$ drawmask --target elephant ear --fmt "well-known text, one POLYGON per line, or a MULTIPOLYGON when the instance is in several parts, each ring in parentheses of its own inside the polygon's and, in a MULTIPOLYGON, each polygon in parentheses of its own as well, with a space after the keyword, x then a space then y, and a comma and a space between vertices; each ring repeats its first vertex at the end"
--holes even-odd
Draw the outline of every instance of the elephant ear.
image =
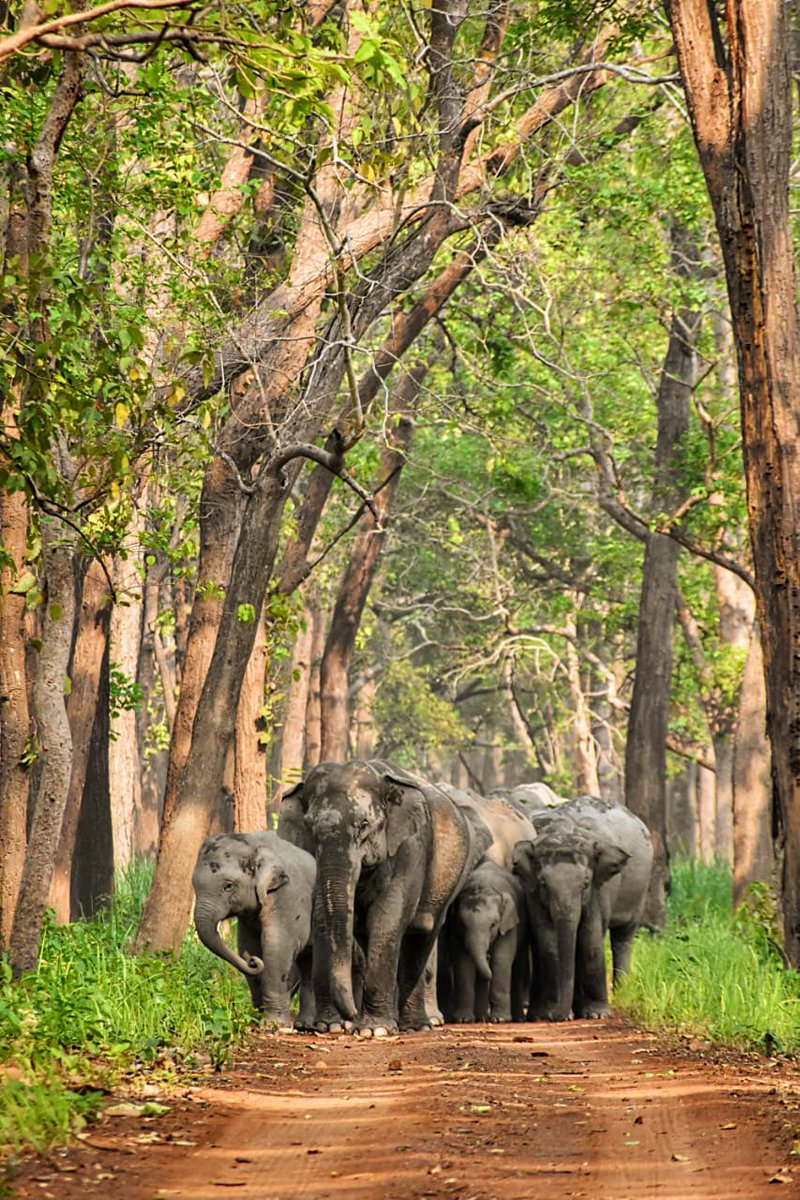
POLYGON ((501 935, 508 934, 513 928, 519 924, 519 915, 515 901, 511 896, 503 895, 501 901, 501 907, 499 931, 501 935))
POLYGON ((260 905, 264 905, 267 901, 269 895, 289 883, 289 875, 273 855, 264 851, 259 851, 255 857, 255 881, 257 897, 260 905))
POLYGON ((406 841, 413 839, 422 826, 424 793, 421 786, 411 778, 405 779, 402 775, 388 772, 383 775, 384 785, 381 795, 386 811, 386 835, 388 856, 392 858, 406 841))
POLYGON ((313 853, 313 846, 304 819, 304 784, 302 780, 287 791, 282 798, 278 815, 277 830, 278 835, 285 840, 301 848, 313 853))
POLYGON ((597 883, 602 884, 619 874, 630 858, 630 854, 622 848, 614 843, 599 838, 595 843, 594 862, 594 876, 597 883))
POLYGON ((527 882, 533 878, 535 870, 534 843, 528 838, 517 842, 513 849, 512 855, 513 873, 527 882))

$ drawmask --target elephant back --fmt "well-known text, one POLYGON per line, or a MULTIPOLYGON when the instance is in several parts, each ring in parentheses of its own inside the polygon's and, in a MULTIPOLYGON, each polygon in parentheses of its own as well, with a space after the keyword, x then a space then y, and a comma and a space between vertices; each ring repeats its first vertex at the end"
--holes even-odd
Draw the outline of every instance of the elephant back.
POLYGON ((416 926, 433 928, 441 922, 447 907, 461 889, 475 861, 474 854, 475 835, 465 815, 454 801, 436 786, 428 784, 423 788, 431 816, 431 829, 432 839, 430 864, 417 912, 416 926))
POLYGON ((496 794, 485 798, 473 792, 459 791, 454 799, 463 808, 476 811, 488 827, 492 836, 492 843, 485 853, 485 857, 499 866, 509 870, 513 867, 513 850, 518 841, 533 839, 537 831, 529 816, 504 797, 496 794))

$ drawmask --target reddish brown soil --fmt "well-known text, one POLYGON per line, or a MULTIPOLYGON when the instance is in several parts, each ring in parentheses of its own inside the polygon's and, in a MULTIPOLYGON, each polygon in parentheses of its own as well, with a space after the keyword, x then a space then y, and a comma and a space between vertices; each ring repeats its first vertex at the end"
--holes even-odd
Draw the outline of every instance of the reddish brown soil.
POLYGON ((794 1140, 800 1137, 800 1071, 790 1066, 742 1057, 725 1060, 697 1051, 667 1049, 653 1037, 612 1022, 558 1025, 474 1026, 381 1040, 260 1033, 234 1068, 166 1098, 171 1112, 158 1118, 104 1117, 69 1154, 24 1163, 13 1184, 17 1200, 116 1197, 124 1200, 217 1200, 230 1191, 242 1200, 561 1200, 574 1196, 615 1200, 734 1200, 800 1196, 800 1161, 790 1157, 794 1140))

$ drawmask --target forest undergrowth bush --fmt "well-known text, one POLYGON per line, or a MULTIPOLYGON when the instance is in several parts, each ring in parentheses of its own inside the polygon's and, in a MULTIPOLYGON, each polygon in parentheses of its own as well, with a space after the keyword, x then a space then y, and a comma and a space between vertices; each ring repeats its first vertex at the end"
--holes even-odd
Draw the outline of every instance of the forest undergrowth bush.
POLYGON ((8 966, 0 959, 0 1159, 16 1155, 23 1148, 42 1150, 69 1140, 99 1110, 105 1091, 122 1081, 145 1073, 152 1079, 168 1081, 179 1068, 203 1064, 221 1065, 252 1024, 252 1006, 239 976, 200 945, 193 931, 189 932, 179 961, 169 956, 134 957, 128 953, 152 874, 152 864, 138 864, 121 880, 111 907, 94 918, 63 927, 47 922, 37 971, 12 984, 8 966))
POLYGON ((674 864, 672 891, 667 903, 668 919, 664 933, 656 937, 640 931, 634 945, 631 973, 615 991, 615 1006, 643 1026, 659 1030, 674 1030, 737 1048, 793 1054, 800 1052, 800 973, 787 969, 780 949, 777 916, 771 892, 764 884, 753 884, 740 908, 733 912, 731 869, 725 864, 707 865, 689 861, 674 864))

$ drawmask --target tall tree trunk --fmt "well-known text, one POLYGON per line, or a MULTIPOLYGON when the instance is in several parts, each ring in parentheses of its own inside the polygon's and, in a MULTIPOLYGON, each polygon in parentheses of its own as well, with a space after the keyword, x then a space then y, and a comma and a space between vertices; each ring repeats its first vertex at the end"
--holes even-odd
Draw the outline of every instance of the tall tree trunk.
POLYGON ((740 692, 739 712, 734 738, 733 795, 734 905, 741 903, 747 888, 752 882, 769 882, 776 867, 772 839, 770 746, 766 733, 766 700, 761 646, 758 631, 754 627, 740 692))
POLYGON ((248 832, 266 829, 267 772, 266 767, 266 748, 260 739, 267 661, 267 646, 265 621, 263 611, 257 618, 258 628, 255 642, 247 666, 238 705, 234 746, 234 830, 248 832))
MULTIPOLYGON (((643 922, 656 930, 665 924, 664 894, 669 881, 669 857, 666 828, 666 740, 668 723, 674 613, 677 585, 678 544, 669 536, 653 532, 646 538, 637 638, 635 678, 629 718, 626 749, 625 790, 626 805, 646 822, 653 838, 655 859, 643 922)), ((671 512, 680 501, 679 468, 682 441, 688 428, 691 393, 696 373, 695 347, 700 325, 699 313, 687 307, 674 312, 667 351, 657 393, 658 425, 653 511, 671 512)), ((685 232, 675 225, 673 229, 673 272, 685 279, 698 270, 698 255, 685 232)))
MULTIPOLYGON (((136 711, 132 708, 122 708, 116 713, 111 724, 109 752, 109 786, 113 833, 114 861, 117 871, 128 868, 133 856, 137 814, 141 807, 141 780, 143 769, 139 748, 136 711)), ((112 570, 112 578, 117 599, 111 614, 110 639, 111 663, 131 685, 136 682, 141 644, 142 610, 138 510, 134 508, 134 515, 128 528, 133 544, 127 550, 127 557, 116 556, 112 570)))
POLYGON ((93 731, 98 721, 98 708, 108 705, 108 681, 102 679, 103 666, 108 667, 108 639, 111 599, 106 575, 99 561, 91 560, 86 568, 82 583, 80 605, 77 614, 77 629, 69 671, 71 685, 67 705, 73 748, 70 783, 50 890, 50 904, 55 910, 57 920, 65 924, 74 918, 75 910, 71 890, 73 862, 76 853, 78 826, 89 776, 102 773, 108 782, 107 745, 101 751, 104 767, 96 759, 97 747, 93 745, 93 731))
POLYGON ((374 716, 374 707, 378 683, 377 676, 372 676, 364 680, 358 691, 353 713, 353 728, 351 734, 351 739, 356 759, 369 759, 375 757, 377 738, 374 716))
POLYGON ((305 724, 308 699, 314 626, 313 610, 307 604, 304 619, 295 637, 291 660, 291 673, 282 730, 280 761, 278 776, 281 790, 288 789, 302 778, 305 746, 305 724))
POLYGON ((413 424, 408 411, 414 404, 428 367, 421 366, 407 373, 397 387, 393 403, 394 410, 403 413, 394 432, 393 444, 385 448, 381 456, 380 481, 373 499, 375 514, 365 512, 339 587, 321 666, 322 760, 343 761, 347 759, 350 724, 349 701, 349 673, 355 642, 364 608, 375 574, 385 537, 387 523, 413 431, 413 424))
MULTIPOLYGON (((567 676, 572 709, 573 764, 576 791, 580 794, 588 793, 597 796, 600 792, 597 768, 597 752, 592 730, 591 715, 581 676, 581 666, 576 644, 578 633, 574 615, 570 615, 565 622, 567 633, 573 635, 566 638, 567 676)), ((576 608, 580 599, 575 596, 576 608)))
POLYGON ((786 10, 782 0, 726 0, 724 27, 714 7, 701 0, 681 0, 667 5, 692 124, 720 238, 737 353, 749 521, 756 581, 757 616, 761 634, 767 690, 767 722, 771 746, 774 798, 783 839, 783 913, 786 952, 792 965, 800 967, 800 554, 800 457, 797 453, 797 399, 800 394, 800 352, 788 188, 793 124, 786 10))
POLYGON ((318 596, 314 593, 309 599, 308 605, 309 617, 312 623, 311 655, 306 713, 305 753, 304 762, 307 771, 321 761, 322 734, 321 727, 321 665, 327 637, 326 615, 318 596))
POLYGON ((35 799, 29 842, 10 941, 9 956, 15 977, 36 967, 42 927, 69 789, 72 761, 72 738, 64 696, 75 618, 74 531, 43 515, 41 523, 46 608, 41 649, 34 691, 34 709, 42 768, 35 799))
POLYGON ((22 759, 31 730, 28 701, 28 686, 25 655, 25 594, 12 594, 11 589, 22 576, 27 537, 28 513, 24 492, 0 495, 0 541, 7 557, 0 562, 0 954, 8 947, 27 846, 26 830, 29 778, 22 759))
POLYGON ((77 832, 76 847, 71 866, 72 920, 82 916, 90 917, 107 904, 114 890, 113 830, 110 801, 108 759, 109 741, 109 667, 110 663, 108 634, 109 612, 107 608, 104 614, 106 625, 105 648, 100 670, 100 679, 89 748, 90 771, 86 774, 77 832))

